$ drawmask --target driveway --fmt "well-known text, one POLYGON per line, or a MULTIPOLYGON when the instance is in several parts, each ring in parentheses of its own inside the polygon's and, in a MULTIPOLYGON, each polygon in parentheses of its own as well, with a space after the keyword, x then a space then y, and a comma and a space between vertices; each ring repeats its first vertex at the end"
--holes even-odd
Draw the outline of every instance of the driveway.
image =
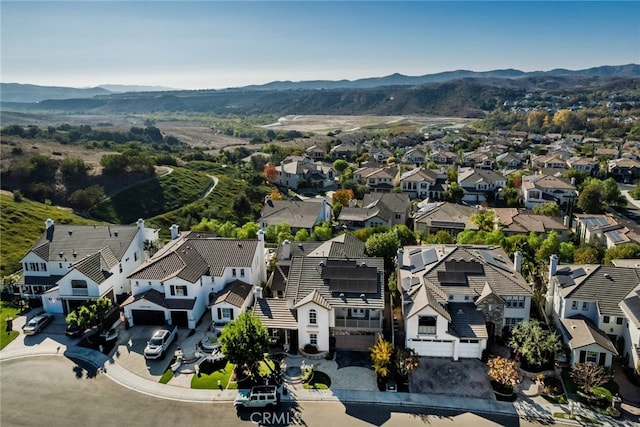
POLYGON ((461 359, 457 361, 441 358, 420 357, 420 366, 410 374, 409 389, 411 393, 446 394, 495 400, 495 398, 487 374, 486 366, 479 359, 461 359))

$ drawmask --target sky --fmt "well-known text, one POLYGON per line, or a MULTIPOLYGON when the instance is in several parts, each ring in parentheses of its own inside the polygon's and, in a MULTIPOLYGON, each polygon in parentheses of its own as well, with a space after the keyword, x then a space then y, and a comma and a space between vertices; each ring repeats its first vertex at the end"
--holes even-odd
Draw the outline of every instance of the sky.
POLYGON ((91 87, 106 84, 154 85, 184 89, 215 89, 267 83, 278 80, 334 80, 379 77, 395 73, 415 76, 459 69, 478 71, 511 68, 529 71, 563 68, 577 70, 596 66, 640 63, 640 1, 531 1, 446 1, 256 1, 58 1, 0 0, 0 81, 54 86, 91 87))

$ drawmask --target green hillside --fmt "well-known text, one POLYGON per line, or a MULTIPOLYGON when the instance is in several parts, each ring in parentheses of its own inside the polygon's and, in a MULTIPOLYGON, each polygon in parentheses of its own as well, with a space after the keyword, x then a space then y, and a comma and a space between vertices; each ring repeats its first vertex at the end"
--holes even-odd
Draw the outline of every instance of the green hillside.
POLYGON ((122 191, 92 208, 91 215, 108 222, 126 224, 134 222, 139 218, 149 218, 179 208, 196 200, 203 194, 212 183, 212 179, 205 173, 181 168, 174 168, 173 172, 167 175, 146 180, 122 191))
POLYGON ((3 277, 20 269, 19 261, 44 231, 46 219, 50 218, 59 224, 95 224, 97 221, 84 218, 72 213, 71 211, 27 200, 23 198, 21 202, 17 203, 13 201, 13 196, 1 194, 0 199, 1 212, 0 217, 0 275, 3 277))

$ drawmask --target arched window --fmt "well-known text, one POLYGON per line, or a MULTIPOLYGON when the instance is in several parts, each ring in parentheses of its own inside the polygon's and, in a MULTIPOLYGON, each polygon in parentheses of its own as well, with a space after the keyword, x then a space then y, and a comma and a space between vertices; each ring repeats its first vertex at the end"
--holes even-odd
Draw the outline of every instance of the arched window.
POLYGON ((317 324, 317 314, 315 309, 311 309, 309 312, 309 324, 313 324, 313 325, 317 324))

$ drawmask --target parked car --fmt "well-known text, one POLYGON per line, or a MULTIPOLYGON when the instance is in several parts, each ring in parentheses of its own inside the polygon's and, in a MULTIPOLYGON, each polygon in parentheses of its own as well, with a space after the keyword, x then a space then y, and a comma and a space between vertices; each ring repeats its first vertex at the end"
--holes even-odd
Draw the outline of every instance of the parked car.
POLYGON ((161 329, 156 331, 148 342, 144 350, 144 357, 147 359, 159 359, 164 358, 166 352, 171 344, 177 337, 177 326, 174 326, 169 329, 161 329))
POLYGON ((274 408, 280 403, 280 394, 277 390, 276 386, 269 385, 267 386, 255 386, 249 390, 239 390, 238 394, 234 401, 234 404, 237 409, 246 408, 274 408))
POLYGON ((36 316, 27 322, 22 328, 24 335, 34 335, 40 332, 49 324, 53 321, 54 317, 53 315, 44 313, 36 316))

